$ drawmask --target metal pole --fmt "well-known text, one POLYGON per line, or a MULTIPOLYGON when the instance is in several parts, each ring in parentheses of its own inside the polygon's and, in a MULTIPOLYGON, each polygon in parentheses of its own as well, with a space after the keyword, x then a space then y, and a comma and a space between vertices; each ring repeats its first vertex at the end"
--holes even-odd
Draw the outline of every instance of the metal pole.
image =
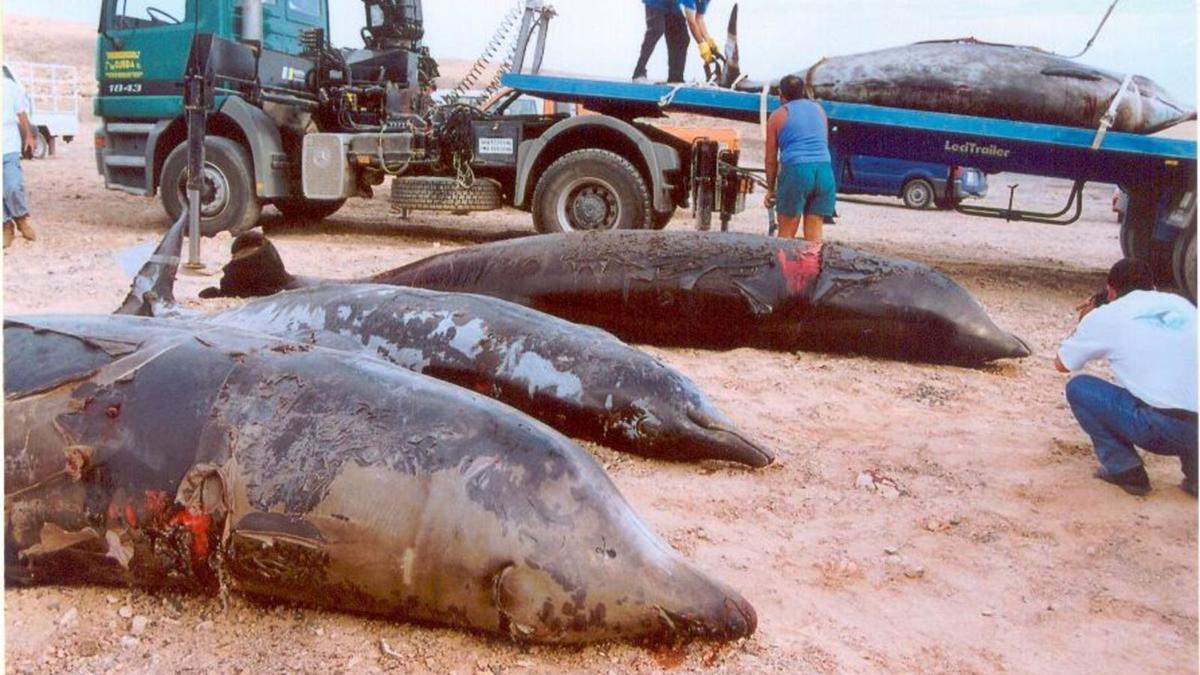
POLYGON ((525 55, 534 25, 535 19, 535 13, 541 9, 542 0, 526 0, 524 11, 514 47, 510 72, 518 74, 522 73, 525 59, 525 55))
POLYGON ((203 185, 203 169, 205 162, 204 138, 206 131, 206 112, 204 104, 204 76, 200 74, 191 74, 187 81, 186 101, 188 132, 188 169, 186 189, 188 212, 188 259, 183 266, 186 270, 196 272, 204 269, 200 252, 201 192, 203 185))

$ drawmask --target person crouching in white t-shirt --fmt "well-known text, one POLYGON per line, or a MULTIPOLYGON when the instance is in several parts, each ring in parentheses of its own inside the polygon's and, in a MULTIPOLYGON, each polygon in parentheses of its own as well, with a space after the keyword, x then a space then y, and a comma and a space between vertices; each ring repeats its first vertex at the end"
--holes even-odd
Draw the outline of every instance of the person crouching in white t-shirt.
POLYGON ((1197 492, 1197 309, 1189 301, 1177 295, 1154 291, 1150 270, 1140 262, 1129 258, 1116 262, 1109 272, 1106 290, 1080 307, 1082 317, 1074 333, 1061 344, 1055 364, 1060 372, 1077 371, 1093 360, 1107 358, 1118 385, 1091 375, 1076 375, 1066 385, 1066 398, 1081 427, 1091 438, 1101 466, 1094 475, 1136 496, 1150 492, 1150 481, 1135 446, 1153 453, 1180 457, 1184 479, 1181 487, 1194 497, 1197 492))

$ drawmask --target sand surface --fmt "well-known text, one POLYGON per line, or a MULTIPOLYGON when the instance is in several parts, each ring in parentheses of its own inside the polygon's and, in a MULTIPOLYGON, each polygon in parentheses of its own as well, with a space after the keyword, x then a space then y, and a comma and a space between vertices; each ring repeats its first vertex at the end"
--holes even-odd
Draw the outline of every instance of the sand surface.
MULTIPOLYGON (((524 647, 484 636, 231 597, 222 599, 103 588, 6 589, 6 672, 371 673, 689 672, 1180 673, 1197 669, 1197 502, 1178 489, 1179 463, 1150 455, 1146 461, 1155 490, 1137 499, 1090 477, 1096 461, 1062 398, 1063 377, 1052 369, 1054 348, 1075 324, 1074 306, 1101 283, 1104 270, 1120 255, 1109 186, 1091 186, 1082 222, 1061 228, 907 210, 895 199, 844 201, 829 240, 929 263, 971 290, 999 324, 1023 337, 1036 351, 1030 358, 971 369, 822 354, 645 348, 693 379, 746 431, 777 448, 779 463, 759 472, 717 463, 692 465, 647 460, 588 445, 645 522, 699 567, 738 589, 759 611, 759 632, 741 643, 653 649, 614 643, 575 648, 524 647), (863 473, 876 475, 880 489, 855 487, 863 473)), ((4 313, 109 312, 121 302, 129 283, 112 253, 159 238, 167 222, 156 200, 107 191, 95 170, 88 127, 53 159, 25 163, 38 241, 19 241, 3 255, 4 313)), ((403 221, 378 200, 354 202, 321 226, 293 227, 268 208, 267 228, 293 272, 337 277, 369 274, 454 247, 533 234, 528 214, 514 211, 458 217, 417 213, 403 221)), ((1007 185, 1019 182, 1018 204, 1057 208, 1066 198, 1066 181, 991 175, 992 204, 1007 199, 1007 185)), ((216 279, 183 276, 175 293, 189 307, 214 310, 237 301, 199 301, 196 293, 216 279)), ((731 225, 735 231, 764 232, 760 193, 731 225)), ((229 236, 203 241, 203 262, 215 269, 228 260, 229 236)), ((693 227, 682 212, 669 228, 693 227)))

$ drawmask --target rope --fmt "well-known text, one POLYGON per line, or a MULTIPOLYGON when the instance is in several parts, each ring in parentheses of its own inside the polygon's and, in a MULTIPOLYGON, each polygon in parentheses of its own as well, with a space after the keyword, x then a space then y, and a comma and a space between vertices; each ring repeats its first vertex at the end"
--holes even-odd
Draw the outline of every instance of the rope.
POLYGON ((769 84, 763 84, 760 93, 760 104, 759 109, 760 129, 761 127, 764 142, 766 141, 767 135, 768 108, 769 84))
POLYGON ((658 104, 659 108, 665 108, 669 106, 673 103, 675 97, 680 90, 690 85, 687 83, 678 83, 673 85, 670 91, 659 99, 658 104))
POLYGON ((1115 8, 1119 0, 1114 0, 1108 8, 1093 34, 1086 44, 1083 50, 1076 55, 1063 57, 1069 59, 1075 59, 1081 57, 1090 49, 1098 35, 1115 8))

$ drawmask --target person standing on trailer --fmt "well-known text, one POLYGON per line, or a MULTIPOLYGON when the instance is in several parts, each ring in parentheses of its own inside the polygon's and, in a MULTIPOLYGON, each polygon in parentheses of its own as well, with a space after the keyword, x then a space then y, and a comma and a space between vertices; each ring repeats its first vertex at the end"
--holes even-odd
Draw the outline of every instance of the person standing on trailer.
POLYGON ((689 31, 695 40, 704 65, 708 66, 721 57, 717 42, 708 32, 704 17, 710 0, 643 0, 646 14, 646 29, 639 58, 633 76, 635 82, 647 82, 647 64, 660 38, 666 36, 668 55, 668 83, 683 83, 689 31))
POLYGON ((803 218, 803 238, 814 243, 820 243, 825 219, 833 216, 836 205, 836 187, 828 140, 828 121, 823 109, 818 103, 806 97, 804 81, 796 75, 786 75, 779 83, 779 94, 782 105, 768 119, 766 139, 766 176, 768 188, 764 203, 768 207, 776 207, 780 238, 795 238, 803 218))
POLYGON ((667 47, 668 65, 668 83, 683 83, 688 41, 688 23, 679 5, 679 0, 643 0, 645 12, 646 28, 640 54, 633 75, 633 82, 647 82, 647 64, 659 40, 665 35, 667 47))

